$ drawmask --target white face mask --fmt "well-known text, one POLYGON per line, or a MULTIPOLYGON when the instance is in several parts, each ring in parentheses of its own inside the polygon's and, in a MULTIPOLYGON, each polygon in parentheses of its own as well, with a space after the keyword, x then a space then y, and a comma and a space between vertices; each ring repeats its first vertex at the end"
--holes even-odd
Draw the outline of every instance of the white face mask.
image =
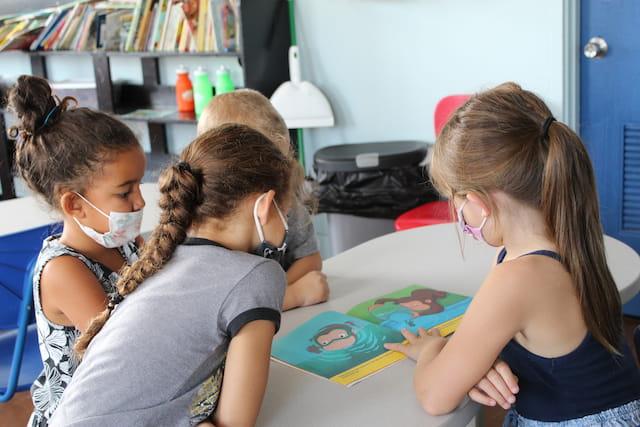
POLYGON ((285 233, 282 244, 278 248, 266 241, 264 235, 257 212, 258 208, 258 203, 268 194, 265 193, 258 197, 254 205, 253 215, 259 237, 261 241, 257 248, 254 251, 254 253, 265 258, 273 259, 280 263, 287 249, 288 226, 284 216, 280 210, 274 199, 273 203, 284 227, 285 233))
POLYGON ((77 218, 73 218, 85 234, 104 247, 109 248, 121 247, 133 240, 140 235, 141 226, 143 211, 142 209, 132 212, 110 212, 110 214, 105 213, 94 205, 79 193, 75 193, 92 207, 109 219, 109 231, 105 233, 100 233, 93 229, 80 223, 77 218))

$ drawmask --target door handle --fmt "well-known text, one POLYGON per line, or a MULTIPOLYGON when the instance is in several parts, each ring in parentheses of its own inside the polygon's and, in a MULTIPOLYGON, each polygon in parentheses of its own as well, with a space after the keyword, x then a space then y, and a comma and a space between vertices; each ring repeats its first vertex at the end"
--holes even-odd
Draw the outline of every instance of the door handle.
POLYGON ((583 52, 585 57, 591 59, 599 59, 603 58, 606 54, 608 50, 608 46, 606 42, 603 38, 597 37, 592 37, 589 41, 583 48, 583 52))

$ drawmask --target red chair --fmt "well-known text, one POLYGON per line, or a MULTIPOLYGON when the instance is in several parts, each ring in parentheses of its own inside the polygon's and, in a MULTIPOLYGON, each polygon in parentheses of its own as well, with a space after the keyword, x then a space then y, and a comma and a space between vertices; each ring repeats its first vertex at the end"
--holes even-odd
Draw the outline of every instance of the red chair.
POLYGON ((443 98, 436 105, 434 112, 434 129, 436 137, 438 136, 442 128, 446 123, 458 107, 462 105, 465 101, 469 99, 471 95, 451 95, 443 98))
MULTIPOLYGON (((422 205, 412 209, 402 214, 396 219, 394 224, 396 231, 417 227, 444 223, 453 222, 456 218, 452 218, 447 201, 434 201, 422 205)), ((443 98, 437 103, 434 112, 434 130, 437 137, 443 127, 456 109, 466 101, 472 95, 451 95, 443 98)))
POLYGON ((422 205, 412 209, 402 214, 394 222, 396 232, 399 231, 412 228, 424 226, 452 222, 453 220, 450 211, 448 201, 434 201, 422 205))

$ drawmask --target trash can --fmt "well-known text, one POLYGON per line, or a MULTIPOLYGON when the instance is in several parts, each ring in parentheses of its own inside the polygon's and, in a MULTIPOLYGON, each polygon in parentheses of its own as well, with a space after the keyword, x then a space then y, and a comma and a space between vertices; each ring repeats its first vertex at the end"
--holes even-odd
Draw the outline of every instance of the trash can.
POLYGON ((365 241, 394 231, 394 220, 403 213, 426 202, 438 200, 439 196, 430 183, 425 165, 429 144, 421 141, 391 141, 335 145, 323 148, 317 151, 314 156, 315 190, 318 201, 318 213, 326 213, 330 239, 333 253, 338 253, 365 241))

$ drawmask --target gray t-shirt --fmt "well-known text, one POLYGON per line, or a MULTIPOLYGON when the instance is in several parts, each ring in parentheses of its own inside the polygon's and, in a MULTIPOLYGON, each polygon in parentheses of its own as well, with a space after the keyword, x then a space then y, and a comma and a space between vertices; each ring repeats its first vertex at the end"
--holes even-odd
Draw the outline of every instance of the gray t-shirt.
POLYGON ((286 285, 285 273, 276 262, 242 252, 232 251, 202 239, 190 239, 187 245, 180 245, 167 265, 143 283, 114 310, 111 317, 90 344, 50 423, 51 426, 135 426, 148 425, 189 426, 201 421, 215 409, 222 378, 224 362, 230 340, 245 324, 258 319, 272 320, 279 327, 281 305, 286 285))
POLYGON ((289 212, 287 219, 289 229, 287 246, 287 250, 281 263, 284 270, 287 271, 296 260, 313 254, 319 252, 319 247, 317 238, 313 224, 309 212, 303 204, 297 204, 289 212))

